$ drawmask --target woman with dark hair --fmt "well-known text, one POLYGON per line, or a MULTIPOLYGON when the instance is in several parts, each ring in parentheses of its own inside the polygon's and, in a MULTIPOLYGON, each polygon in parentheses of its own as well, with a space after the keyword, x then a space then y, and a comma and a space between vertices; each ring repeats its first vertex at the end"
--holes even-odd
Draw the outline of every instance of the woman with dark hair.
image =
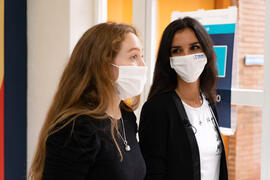
POLYGON ((147 69, 142 58, 142 45, 140 40, 134 27, 125 24, 107 23, 101 23, 87 30, 78 42, 73 51, 69 61, 64 71, 53 101, 41 130, 37 149, 29 173, 29 179, 34 180, 104 180, 112 179, 123 180, 143 180, 146 172, 145 164, 136 137, 137 129, 136 118, 133 111, 138 105, 139 95, 142 91, 146 80, 146 73, 147 69), (123 100, 129 98, 133 98, 130 104, 126 104, 123 100))
POLYGON ((140 147, 146 163, 147 171, 146 179, 149 180, 226 180, 228 179, 225 152, 221 134, 218 127, 218 118, 215 106, 217 75, 216 60, 212 42, 204 28, 199 22, 192 18, 187 17, 182 19, 178 19, 169 24, 163 33, 156 62, 153 81, 147 101, 142 108, 139 131, 140 147))

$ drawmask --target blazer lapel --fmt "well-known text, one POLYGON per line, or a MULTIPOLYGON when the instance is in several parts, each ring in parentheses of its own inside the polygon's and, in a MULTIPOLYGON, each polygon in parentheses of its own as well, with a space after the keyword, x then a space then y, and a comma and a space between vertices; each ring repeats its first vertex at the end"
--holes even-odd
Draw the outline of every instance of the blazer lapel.
POLYGON ((194 180, 199 180, 201 179, 200 170, 200 159, 199 150, 197 142, 193 129, 193 127, 188 118, 185 110, 181 100, 179 96, 177 95, 175 91, 172 92, 172 97, 176 106, 179 116, 179 120, 180 118, 183 122, 188 139, 191 151, 192 151, 192 161, 194 177, 194 180))

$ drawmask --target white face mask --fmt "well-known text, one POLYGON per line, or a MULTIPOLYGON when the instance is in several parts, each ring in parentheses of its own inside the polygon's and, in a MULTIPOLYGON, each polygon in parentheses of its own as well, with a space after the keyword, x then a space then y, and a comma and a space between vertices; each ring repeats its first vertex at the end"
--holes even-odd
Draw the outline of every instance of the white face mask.
POLYGON ((136 96, 142 93, 143 89, 147 79, 147 67, 145 66, 118 66, 114 64, 112 64, 113 66, 118 67, 119 71, 118 78, 116 81, 117 87, 117 92, 121 100, 122 100, 136 96))
POLYGON ((170 57, 170 62, 171 68, 173 68, 180 77, 186 82, 191 83, 196 81, 199 77, 203 71, 205 66, 207 62, 207 58, 204 53, 196 53, 198 54, 193 54, 185 56, 182 56, 170 57))

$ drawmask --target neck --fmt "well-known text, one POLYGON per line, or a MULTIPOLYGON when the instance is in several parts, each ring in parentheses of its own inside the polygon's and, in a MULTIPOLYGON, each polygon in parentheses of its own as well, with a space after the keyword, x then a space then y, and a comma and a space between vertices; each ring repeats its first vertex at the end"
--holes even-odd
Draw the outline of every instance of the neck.
POLYGON ((199 83, 199 79, 193 83, 188 83, 184 81, 179 77, 178 76, 178 81, 177 86, 175 90, 178 95, 184 102, 194 107, 198 107, 201 106, 202 102, 202 98, 200 92, 199 83))
POLYGON ((120 119, 122 115, 121 116, 120 104, 121 100, 117 94, 116 93, 113 97, 112 95, 112 99, 108 105, 108 109, 107 107, 106 113, 110 116, 115 119, 120 119))

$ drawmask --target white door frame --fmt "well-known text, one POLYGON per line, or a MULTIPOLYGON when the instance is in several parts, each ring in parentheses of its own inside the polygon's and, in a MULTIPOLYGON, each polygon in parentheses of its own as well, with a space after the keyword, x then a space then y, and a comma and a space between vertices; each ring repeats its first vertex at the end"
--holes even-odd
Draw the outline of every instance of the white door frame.
POLYGON ((141 96, 140 106, 139 107, 135 112, 135 113, 137 117, 137 123, 139 120, 141 108, 143 104, 147 99, 148 94, 150 87, 152 83, 153 71, 154 71, 156 47, 156 0, 133 0, 133 25, 138 29, 139 33, 140 36, 143 41, 144 45, 144 60, 148 68, 147 79, 147 83, 146 83, 144 91, 141 96))

